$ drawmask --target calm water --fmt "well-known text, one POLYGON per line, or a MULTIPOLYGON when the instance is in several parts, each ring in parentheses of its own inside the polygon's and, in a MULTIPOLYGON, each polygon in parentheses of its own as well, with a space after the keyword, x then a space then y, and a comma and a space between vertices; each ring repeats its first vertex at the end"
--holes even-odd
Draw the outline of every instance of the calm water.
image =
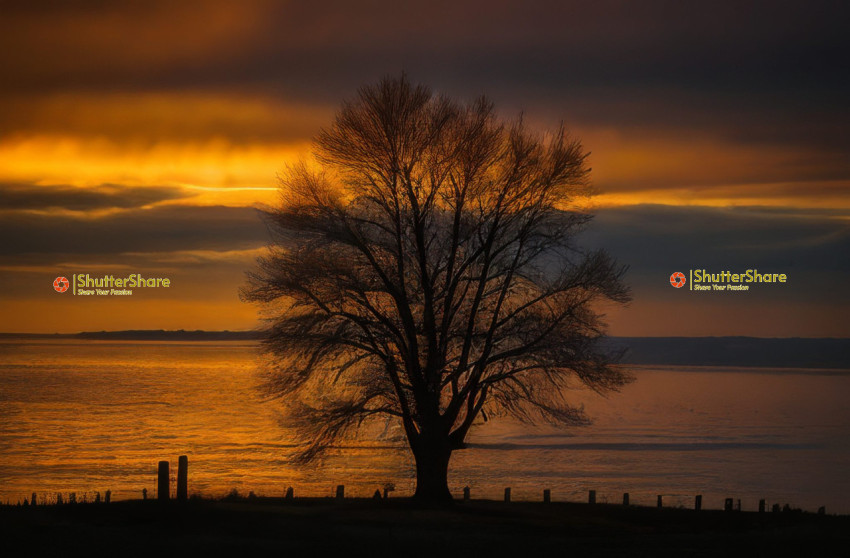
MULTIPOLYGON (((53 342, 0 342, 0 499, 14 502, 32 493, 112 491, 114 499, 138 498, 145 487, 153 497, 157 461, 190 455, 190 491, 217 497, 231 490, 278 496, 291 484, 298 495, 329 496, 336 484, 345 484, 347 495, 366 496, 390 481, 401 495, 413 493, 412 461, 386 431, 380 440, 338 448, 321 467, 296 468, 286 462, 292 448, 287 432, 278 423, 274 402, 263 401, 255 391, 256 345, 247 343, 53 342)), ((755 509, 759 498, 812 510, 824 504, 829 512, 850 513, 850 405, 850 371, 707 368, 638 367, 636 382, 607 400, 584 391, 576 394, 596 423, 591 427, 562 431, 491 422, 474 430, 470 448, 453 456, 450 483, 455 494, 468 484, 476 497, 501 498, 504 487, 511 486, 514 499, 540 499, 542 488, 551 488, 554 500, 585 501, 588 489, 596 489, 600 501, 620 502, 622 492, 630 492, 632 503, 654 505, 656 494, 664 494, 665 504, 691 507, 694 494, 704 494, 704 507, 720 508, 725 497, 741 498, 744 509, 755 509)))

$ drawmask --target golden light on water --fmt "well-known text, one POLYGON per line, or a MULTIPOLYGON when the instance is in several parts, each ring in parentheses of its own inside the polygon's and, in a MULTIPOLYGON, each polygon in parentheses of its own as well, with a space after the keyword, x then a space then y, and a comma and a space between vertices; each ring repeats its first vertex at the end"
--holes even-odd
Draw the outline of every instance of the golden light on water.
MULTIPOLYGON (((335 447, 324 464, 299 467, 289 462, 293 437, 278 422, 278 403, 264 399, 259 391, 257 345, 243 342, 207 343, 50 340, 0 343, 3 358, 0 386, 8 397, 6 414, 0 416, 9 436, 3 464, 14 472, 0 488, 0 498, 15 501, 36 492, 39 496, 112 490, 113 499, 139 499, 143 487, 153 499, 157 462, 163 458, 175 466, 178 455, 189 455, 189 492, 220 498, 232 489, 280 498, 290 485, 297 496, 331 496, 337 483, 346 485, 346 496, 367 497, 390 481, 396 486, 395 497, 412 495, 414 485, 412 461, 402 441, 393 438, 393 430, 335 447)), ((638 380, 613 397, 602 397, 588 390, 571 391, 570 402, 584 403, 594 425, 566 431, 542 427, 535 429, 502 420, 490 421, 473 429, 469 448, 454 453, 448 482, 458 497, 464 486, 471 486, 474 498, 499 499, 505 486, 511 486, 516 500, 539 501, 541 489, 551 488, 554 501, 586 501, 587 489, 597 489, 601 501, 616 501, 627 490, 636 505, 653 505, 656 494, 664 493, 666 506, 691 505, 694 494, 705 494, 707 507, 719 508, 727 494, 740 495, 750 507, 760 498, 787 499, 810 509, 826 504, 830 510, 847 511, 842 495, 846 485, 846 429, 848 410, 843 398, 850 377, 796 370, 644 366, 637 369, 638 380), (771 475, 765 475, 765 455, 769 455, 771 475)))

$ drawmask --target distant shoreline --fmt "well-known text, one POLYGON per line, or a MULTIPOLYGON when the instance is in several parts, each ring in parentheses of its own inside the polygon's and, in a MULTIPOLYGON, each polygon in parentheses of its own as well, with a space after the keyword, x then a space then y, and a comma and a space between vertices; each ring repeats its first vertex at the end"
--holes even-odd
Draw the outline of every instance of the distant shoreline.
MULTIPOLYGON (((613 354, 622 353, 619 363, 639 365, 726 366, 792 368, 850 369, 850 338, 770 338, 731 336, 727 337, 612 337, 605 339, 603 346, 613 354)), ((0 340, 20 339, 25 340, 49 340, 53 339, 133 341, 193 341, 204 342, 227 341, 259 341, 265 336, 262 331, 148 330, 114 331, 86 332, 61 334, 27 333, 0 333, 0 340)))
POLYGON ((67 333, 0 333, 0 339, 69 339, 92 340, 131 340, 192 341, 261 340, 265 334, 259 331, 231 331, 227 330, 219 331, 193 330, 122 330, 118 331, 110 331, 67 333))

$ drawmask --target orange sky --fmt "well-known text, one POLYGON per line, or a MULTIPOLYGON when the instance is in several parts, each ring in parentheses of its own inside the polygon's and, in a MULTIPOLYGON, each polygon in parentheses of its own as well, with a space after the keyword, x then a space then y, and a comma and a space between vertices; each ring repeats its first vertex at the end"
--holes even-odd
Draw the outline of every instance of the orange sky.
POLYGON ((256 309, 239 302, 236 290, 265 240, 262 225, 248 208, 276 200, 276 174, 309 152, 311 137, 332 118, 338 104, 364 83, 401 69, 439 91, 466 99, 485 91, 509 118, 523 110, 527 121, 541 130, 556 127, 562 118, 591 152, 598 229, 590 235, 631 267, 636 302, 609 315, 614 335, 849 336, 850 299, 839 290, 847 278, 850 198, 846 99, 847 79, 835 76, 819 47, 825 40, 846 41, 828 18, 802 21, 792 8, 778 9, 773 21, 745 12, 731 24, 716 14, 683 13, 650 6, 642 16, 596 9, 570 3, 519 12, 497 2, 483 19, 470 7, 458 8, 451 22, 442 16, 443 4, 383 10, 380 20, 339 3, 324 11, 294 4, 206 2, 201 12, 191 3, 116 3, 96 9, 14 7, 0 24, 0 61, 6 78, 0 95, 0 210, 4 215, 0 278, 3 331, 58 332, 111 329, 248 329, 257 326, 256 309), (669 287, 670 272, 708 265, 774 268, 795 279, 791 288, 766 290, 734 301, 688 296, 669 287), (106 300, 82 300, 52 291, 55 276, 85 273, 171 275, 173 289, 106 300))

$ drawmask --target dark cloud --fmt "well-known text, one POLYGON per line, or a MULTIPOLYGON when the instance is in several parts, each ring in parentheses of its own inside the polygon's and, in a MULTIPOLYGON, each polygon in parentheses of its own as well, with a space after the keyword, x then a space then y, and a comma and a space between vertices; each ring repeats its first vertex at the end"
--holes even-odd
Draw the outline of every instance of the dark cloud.
POLYGON ((8 184, 0 184, 0 208, 8 210, 35 209, 41 210, 58 208, 76 211, 83 211, 118 208, 135 208, 170 200, 189 197, 193 195, 178 187, 156 186, 132 187, 106 184, 96 187, 80 188, 64 185, 56 185, 44 186, 32 184, 8 184))
MULTIPOLYGON (((131 138, 191 140, 222 136, 233 141, 289 141, 310 138, 327 114, 304 116, 306 106, 332 107, 363 84, 402 70, 440 91, 464 98, 487 92, 508 115, 524 110, 552 124, 560 118, 577 127, 607 127, 635 137, 661 130, 670 137, 699 134, 737 145, 778 145, 798 151, 785 168, 754 168, 727 176, 723 182, 849 180, 850 116, 845 103, 850 94, 850 74, 844 70, 850 35, 846 32, 850 3, 830 1, 716 2, 702 3, 655 0, 638 4, 622 0, 594 2, 449 2, 338 1, 285 3, 256 0, 234 3, 221 0, 205 2, 104 2, 81 8, 63 3, 13 3, 5 5, 0 27, 0 64, 4 77, 0 121, 0 136, 47 133, 104 135, 114 141, 131 138), (264 106, 257 110, 238 111, 239 100, 264 106), (159 96, 184 99, 172 105, 158 103, 159 96)), ((628 190, 628 185, 611 183, 605 187, 628 190)))
POLYGON ((842 256, 850 252, 850 226, 845 219, 832 217, 841 213, 828 210, 765 209, 758 207, 738 207, 724 208, 638 205, 601 210, 586 233, 592 243, 610 245, 623 254, 631 254, 630 258, 654 266, 675 259, 684 264, 727 265, 741 266, 755 260, 767 265, 798 265, 825 271, 850 271, 850 260, 842 256))
POLYGON ((5 264, 10 264, 23 261, 33 264, 40 260, 53 263, 59 255, 65 260, 76 257, 113 255, 130 252, 164 252, 184 250, 237 250, 254 248, 267 242, 266 230, 256 211, 250 208, 178 206, 161 206, 148 209, 134 209, 98 218, 77 218, 68 216, 7 214, 0 224, 0 237, 16 241, 0 243, 0 256, 5 264))
POLYGON ((693 109, 710 94, 711 104, 794 108, 794 113, 843 104, 850 78, 842 69, 850 43, 845 24, 850 13, 847 3, 828 1, 720 2, 701 3, 660 0, 637 3, 620 0, 597 2, 395 2, 388 0, 352 3, 343 1, 282 3, 253 0, 249 2, 114 2, 77 10, 53 7, 6 9, 0 28, 0 56, 8 91, 215 89, 250 90, 335 103, 341 94, 387 73, 406 69, 415 77, 456 93, 497 92, 521 101, 536 91, 567 101, 585 91, 609 91, 616 104, 637 95, 663 95, 661 103, 677 114, 676 102, 685 102, 693 109))
POLYGON ((284 100, 261 95, 250 96, 204 92, 182 93, 122 93, 110 94, 47 94, 39 96, 21 95, 6 98, 0 106, 0 119, 10 136, 50 134, 61 136, 71 133, 75 136, 99 139, 104 138, 136 148, 168 142, 195 142, 224 137, 233 143, 302 141, 311 137, 318 131, 318 123, 331 119, 332 107, 288 103, 284 100))
POLYGON ((600 211, 583 236, 589 246, 607 248, 621 263, 629 266, 628 280, 635 290, 635 300, 664 298, 672 292, 667 282, 671 272, 704 269, 711 272, 757 269, 761 272, 786 273, 790 279, 788 285, 760 287, 749 294, 746 300, 850 302, 850 294, 843 288, 850 273, 850 224, 830 211, 765 210, 761 208, 707 208, 642 205, 600 211))
POLYGON ((844 24, 849 10, 844 3, 829 1, 720 2, 700 3, 659 0, 637 4, 622 0, 594 2, 462 2, 438 1, 401 3, 388 0, 351 3, 343 0, 312 3, 254 2, 113 2, 83 9, 59 9, 49 4, 41 8, 6 9, 3 28, 6 44, 25 42, 31 47, 26 65, 19 54, 6 52, 3 59, 18 72, 19 84, 50 81, 68 84, 68 78, 86 83, 164 83, 188 72, 185 83, 273 82, 314 90, 353 75, 361 83, 364 71, 377 71, 389 64, 411 66, 451 62, 446 71, 476 70, 490 75, 521 70, 536 83, 667 81, 720 88, 732 81, 762 88, 765 84, 801 86, 797 79, 814 77, 846 84, 847 76, 838 70, 848 40, 844 24), (320 80, 301 81, 307 72, 326 76, 320 80), (571 73, 548 73, 543 70, 558 67, 571 73))

